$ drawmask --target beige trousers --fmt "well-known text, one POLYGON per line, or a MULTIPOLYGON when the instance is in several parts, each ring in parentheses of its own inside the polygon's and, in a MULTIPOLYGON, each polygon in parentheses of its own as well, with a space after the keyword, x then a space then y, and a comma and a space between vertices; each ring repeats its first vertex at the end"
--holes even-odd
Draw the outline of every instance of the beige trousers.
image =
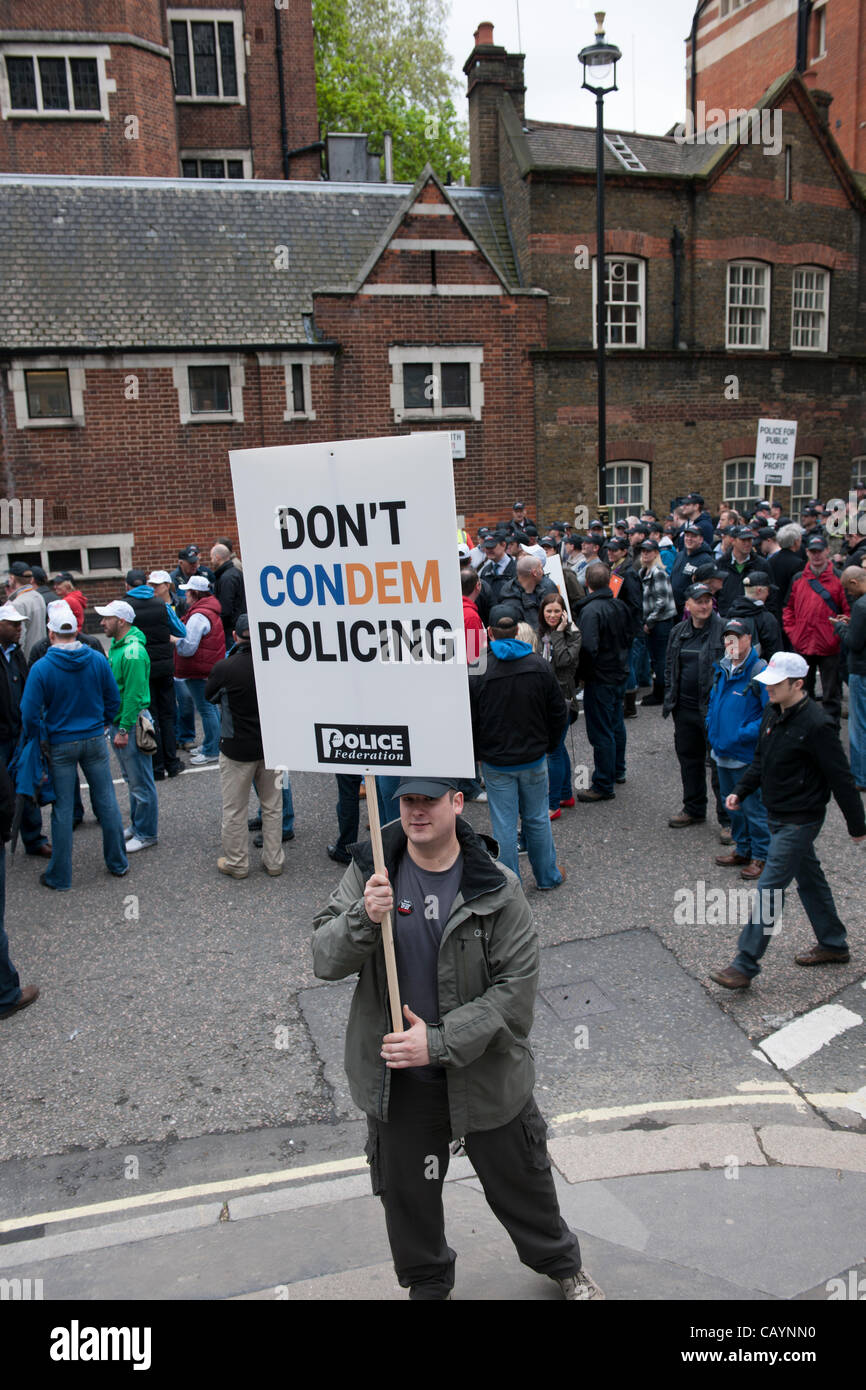
POLYGON ((282 790, 277 772, 266 768, 263 760, 256 762, 235 761, 220 752, 219 759, 222 799, 222 845, 225 857, 230 867, 247 869, 249 864, 249 833, 247 823, 250 790, 255 779, 261 803, 263 843, 263 863, 268 870, 281 867, 285 861, 282 846, 282 790))

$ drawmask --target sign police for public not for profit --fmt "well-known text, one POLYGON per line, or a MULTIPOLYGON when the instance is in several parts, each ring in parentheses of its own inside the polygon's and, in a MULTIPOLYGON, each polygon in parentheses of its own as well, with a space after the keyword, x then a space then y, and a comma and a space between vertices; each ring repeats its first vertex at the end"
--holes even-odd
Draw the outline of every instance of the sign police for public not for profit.
POLYGON ((474 772, 461 592, 455 540, 455 506, 449 433, 440 433, 234 451, 230 456, 266 765, 296 770, 413 773, 470 778, 474 772))
POLYGON ((755 476, 754 480, 759 489, 776 486, 792 486, 797 432, 797 421, 759 419, 756 447, 755 476))

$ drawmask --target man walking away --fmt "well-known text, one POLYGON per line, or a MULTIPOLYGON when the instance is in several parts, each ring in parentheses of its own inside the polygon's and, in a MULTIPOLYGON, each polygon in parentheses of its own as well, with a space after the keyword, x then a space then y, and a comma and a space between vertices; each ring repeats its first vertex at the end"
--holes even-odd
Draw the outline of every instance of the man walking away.
POLYGON ((386 873, 375 874, 370 844, 354 846, 351 865, 314 922, 313 951, 315 974, 332 981, 358 973, 346 1039, 346 1066, 352 1098, 368 1117, 367 1153, 374 1193, 382 1199, 397 1279, 413 1301, 444 1301, 451 1297, 456 1256, 445 1237, 442 1195, 451 1139, 461 1138, 493 1211, 510 1235, 522 1263, 556 1281, 568 1301, 598 1300, 605 1296, 582 1267, 579 1243, 561 1217, 546 1147, 546 1125, 533 1098, 534 1066, 528 1042, 538 978, 538 941, 518 878, 492 855, 496 849, 461 819, 463 796, 449 779, 406 778, 399 783, 400 818, 382 831, 386 873), (394 933, 399 990, 407 1026, 391 1033, 384 1013, 387 988, 381 922, 397 903, 394 933))
MULTIPOLYGON (((768 700, 767 687, 753 679, 767 664, 754 649, 748 624, 738 619, 728 619, 724 628, 725 655, 717 667, 707 713, 707 735, 712 757, 717 767, 720 792, 723 799, 731 794, 745 767, 751 763, 764 709, 768 700)), ((714 859, 717 865, 727 867, 741 866, 741 877, 747 881, 759 878, 767 858, 770 840, 766 810, 761 799, 760 788, 756 788, 737 810, 730 812, 734 849, 714 859)))
POLYGON ((150 664, 143 633, 134 624, 135 614, 131 605, 123 601, 115 601, 103 608, 96 606, 95 611, 100 615, 102 628, 111 639, 108 658, 121 698, 120 708, 114 719, 113 745, 130 793, 130 828, 125 832, 127 854, 156 844, 158 836, 158 805, 151 755, 139 749, 136 740, 136 725, 141 711, 149 711, 150 695, 150 664))
POLYGON ((565 879, 565 872, 558 866, 549 817, 547 756, 555 752, 568 717, 566 704, 550 666, 526 643, 516 639, 517 623, 510 609, 503 604, 492 611, 486 669, 469 682, 474 747, 487 790, 493 834, 499 843, 501 860, 519 877, 518 819, 520 815, 536 886, 542 890, 558 888, 565 879))
POLYGON ((39 736, 42 715, 50 747, 52 776, 56 798, 52 806, 52 857, 39 881, 46 887, 66 892, 71 886, 73 815, 79 762, 89 785, 92 804, 101 826, 106 868, 118 878, 128 873, 122 822, 113 786, 105 733, 120 710, 120 693, 106 656, 79 642, 76 616, 68 604, 53 603, 49 619, 50 649, 31 669, 22 697, 21 716, 25 740, 39 736))
POLYGON ((222 822, 222 844, 224 855, 217 860, 218 871, 236 879, 247 878, 249 870, 247 815, 250 791, 255 780, 261 803, 263 850, 262 868, 272 877, 283 873, 281 774, 265 766, 259 713, 247 614, 242 614, 232 635, 235 644, 229 655, 214 665, 205 684, 205 698, 221 707, 221 733, 219 762, 223 809, 222 822))
POLYGON ((622 713, 629 668, 631 622, 626 605, 615 598, 610 587, 610 570, 602 562, 595 562, 587 567, 585 576, 589 593, 578 614, 578 625, 582 640, 579 673, 584 680, 584 708, 587 736, 594 752, 594 771, 590 788, 577 794, 578 801, 588 803, 614 798, 614 783, 625 783, 626 732, 622 713))
POLYGON ((767 809, 770 838, 769 855, 756 885, 757 891, 748 922, 742 929, 734 962, 723 969, 710 971, 710 978, 727 989, 745 989, 760 971, 760 961, 780 922, 785 890, 795 878, 799 897, 819 944, 794 958, 801 967, 848 962, 850 958, 846 929, 838 915, 830 888, 814 849, 832 791, 855 843, 866 841, 866 816, 836 730, 821 708, 803 690, 808 671, 807 661, 797 653, 779 652, 755 679, 769 686, 769 704, 764 713, 753 760, 726 801, 732 812, 759 786, 767 809))

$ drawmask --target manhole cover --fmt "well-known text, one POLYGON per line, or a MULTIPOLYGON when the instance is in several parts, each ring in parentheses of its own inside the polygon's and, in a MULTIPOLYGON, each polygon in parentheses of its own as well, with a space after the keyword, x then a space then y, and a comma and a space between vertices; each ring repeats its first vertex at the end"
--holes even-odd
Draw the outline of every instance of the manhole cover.
POLYGON ((566 1020, 612 1011, 615 1007, 596 982, 592 980, 570 981, 565 984, 548 987, 540 991, 542 997, 559 1018, 566 1020))

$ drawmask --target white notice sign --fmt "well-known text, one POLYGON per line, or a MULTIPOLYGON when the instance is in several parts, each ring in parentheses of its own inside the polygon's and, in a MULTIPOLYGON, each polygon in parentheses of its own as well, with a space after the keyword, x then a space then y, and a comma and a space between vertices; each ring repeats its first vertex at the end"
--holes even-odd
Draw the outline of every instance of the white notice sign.
POLYGON ((760 491, 775 486, 791 486, 793 479, 793 467, 796 447, 797 421, 759 419, 758 426, 754 482, 760 491))
POLYGON ((449 432, 235 451, 230 456, 266 765, 293 770, 472 777, 474 770, 461 590, 454 538, 455 504, 449 432))

